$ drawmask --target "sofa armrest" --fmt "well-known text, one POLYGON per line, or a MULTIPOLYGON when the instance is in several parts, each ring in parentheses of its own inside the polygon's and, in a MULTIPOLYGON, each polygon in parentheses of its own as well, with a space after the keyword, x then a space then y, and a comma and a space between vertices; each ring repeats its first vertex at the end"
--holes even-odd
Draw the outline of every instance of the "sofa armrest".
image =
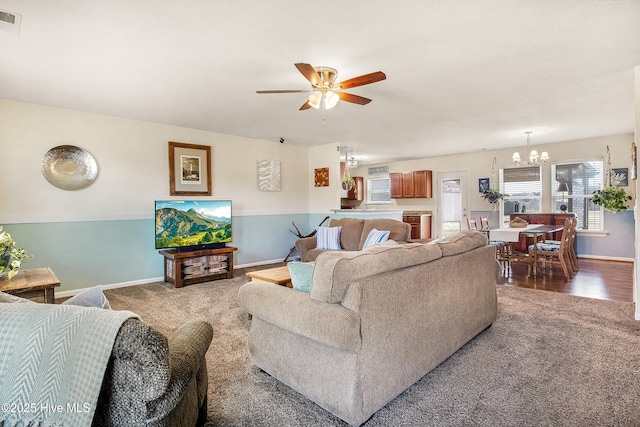
POLYGON ((163 395, 147 404, 148 411, 147 420, 151 421, 162 420, 180 403, 190 382, 194 379, 202 366, 206 366, 205 355, 213 338, 213 330, 211 325, 204 321, 192 321, 184 324, 172 335, 168 342, 169 348, 170 381, 163 395))
POLYGON ((359 314, 339 304, 331 304, 310 300, 308 293, 284 287, 261 281, 253 281, 245 284, 239 289, 238 298, 239 305, 254 317, 274 325, 293 333, 301 335, 318 342, 349 351, 358 351, 361 345, 360 326, 360 318, 359 314))
POLYGON ((295 246, 299 253, 301 258, 301 261, 306 262, 308 261, 307 256, 307 252, 308 250, 316 248, 317 244, 316 236, 311 237, 307 237, 301 238, 296 241, 295 246))
MULTIPOLYGON (((212 335, 211 327, 208 323, 199 321, 187 323, 176 331, 170 341, 163 335, 138 319, 128 319, 122 326, 116 338, 98 400, 92 426, 121 425, 121 420, 126 420, 129 425, 147 425, 148 419, 161 420, 180 403, 184 393, 182 387, 192 380, 198 371, 204 364, 204 354, 210 343, 212 335)), ((164 425, 162 420, 153 425, 164 425)))

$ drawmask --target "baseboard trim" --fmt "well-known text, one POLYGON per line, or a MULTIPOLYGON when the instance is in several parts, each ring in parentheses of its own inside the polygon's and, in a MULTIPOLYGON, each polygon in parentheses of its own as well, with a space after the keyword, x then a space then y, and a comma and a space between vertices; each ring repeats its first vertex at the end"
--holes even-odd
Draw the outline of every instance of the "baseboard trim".
POLYGON ((622 257, 613 257, 607 256, 593 255, 589 255, 577 254, 578 258, 593 259, 600 260, 615 261, 630 262, 634 262, 634 258, 622 257))
MULTIPOLYGON (((112 289, 124 287, 140 285, 164 281, 164 276, 142 279, 132 281, 102 285, 103 289, 112 289)), ((261 261, 259 262, 243 264, 234 266, 234 270, 238 269, 284 262, 281 258, 278 259, 261 261)), ((89 288, 82 288, 78 289, 70 290, 55 293, 56 298, 65 298, 74 296, 84 291, 89 288)))

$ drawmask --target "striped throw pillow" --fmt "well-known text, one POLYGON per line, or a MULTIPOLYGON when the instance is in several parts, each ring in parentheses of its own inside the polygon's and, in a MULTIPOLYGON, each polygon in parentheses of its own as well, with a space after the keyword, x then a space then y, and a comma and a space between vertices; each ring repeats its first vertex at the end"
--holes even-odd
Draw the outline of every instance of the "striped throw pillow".
POLYGON ((390 235, 390 231, 383 231, 373 228, 369 233, 363 245, 363 250, 380 243, 387 241, 390 235))
POLYGON ((317 242, 316 249, 332 250, 341 250, 340 240, 341 226, 335 227, 325 227, 319 226, 316 234, 317 242))

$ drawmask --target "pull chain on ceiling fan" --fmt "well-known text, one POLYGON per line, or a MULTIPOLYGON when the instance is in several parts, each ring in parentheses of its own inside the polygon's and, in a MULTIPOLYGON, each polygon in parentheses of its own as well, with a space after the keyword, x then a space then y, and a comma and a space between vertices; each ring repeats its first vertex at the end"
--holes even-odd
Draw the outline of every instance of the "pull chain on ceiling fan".
POLYGON ((332 109, 340 100, 361 105, 365 105, 372 101, 370 99, 341 91, 348 89, 373 83, 386 79, 386 75, 380 71, 371 73, 336 83, 337 71, 329 67, 315 67, 306 63, 296 63, 295 65, 300 72, 311 84, 312 88, 309 90, 271 90, 255 91, 259 94, 288 93, 310 93, 308 100, 301 106, 299 110, 306 110, 312 108, 318 109, 322 106, 325 109, 332 109))

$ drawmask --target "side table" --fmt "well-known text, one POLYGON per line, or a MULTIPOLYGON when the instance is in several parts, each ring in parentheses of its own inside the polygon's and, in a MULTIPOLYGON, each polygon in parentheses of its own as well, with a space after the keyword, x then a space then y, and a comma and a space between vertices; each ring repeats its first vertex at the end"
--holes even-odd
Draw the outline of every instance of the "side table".
POLYGON ((44 294, 44 303, 54 304, 55 299, 54 288, 60 286, 60 281, 49 267, 44 268, 26 269, 20 271, 11 279, 0 280, 0 291, 19 296, 28 298, 35 295, 40 295, 44 294))

